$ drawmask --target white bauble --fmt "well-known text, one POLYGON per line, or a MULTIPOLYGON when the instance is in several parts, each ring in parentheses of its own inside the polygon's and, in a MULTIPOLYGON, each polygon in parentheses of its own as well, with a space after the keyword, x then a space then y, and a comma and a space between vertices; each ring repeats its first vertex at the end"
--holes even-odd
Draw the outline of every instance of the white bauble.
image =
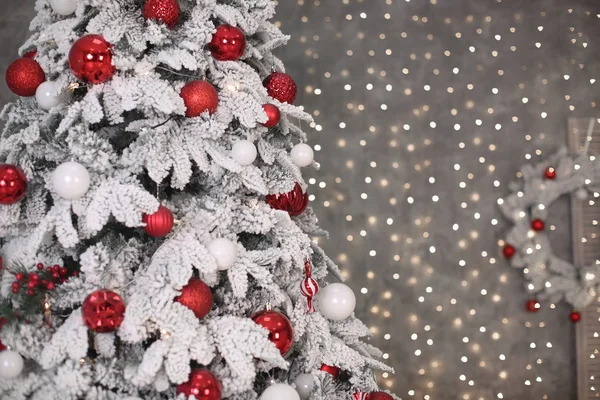
POLYGON ((252 164, 255 160, 257 156, 257 149, 255 145, 251 142, 247 140, 241 140, 234 144, 231 151, 231 155, 234 160, 239 164, 243 166, 247 166, 252 164))
POLYGON ((63 16, 67 16, 72 14, 77 10, 78 0, 50 0, 50 5, 54 12, 58 14, 63 16))
POLYGON ((351 288, 344 284, 340 283, 333 283, 322 289, 318 295, 318 303, 320 312, 327 318, 334 321, 340 321, 349 317, 354 311, 356 304, 356 298, 354 293, 351 288))
POLYGON ((588 191, 584 188, 580 188, 575 192, 575 196, 577 199, 582 201, 587 200, 588 196, 588 191))
POLYGON ((314 378, 311 374, 299 374, 294 381, 294 383, 296 386, 296 390, 299 394, 302 399, 308 399, 312 393, 315 385, 314 378))
POLYGON ((15 378, 20 375, 23 369, 24 365, 23 359, 20 354, 14 351, 7 350, 0 352, 0 378, 7 379, 11 379, 15 378))
POLYGON ((235 263, 237 255, 237 251, 236 244, 228 239, 222 238, 218 238, 211 241, 208 245, 208 250, 213 256, 216 260, 218 268, 218 270, 226 270, 230 268, 235 263))
POLYGON ((54 189, 60 197, 69 200, 75 200, 83 196, 88 191, 90 184, 90 176, 86 168, 82 165, 76 162, 67 162, 58 166, 53 173, 52 177, 54 189))
POLYGON ((267 388, 260 397, 260 400, 300 400, 300 397, 298 393, 292 386, 285 384, 281 383, 277 383, 267 388))
POLYGON ((301 167, 305 167, 309 165, 313 162, 314 158, 314 153, 312 148, 306 144, 302 143, 293 147, 293 148, 290 154, 292 160, 297 166, 301 167))
POLYGON ((39 85, 36 91, 36 99, 38 103, 39 107, 45 110, 49 110, 54 107, 61 103, 63 98, 62 93, 62 88, 57 82, 46 81, 39 85))

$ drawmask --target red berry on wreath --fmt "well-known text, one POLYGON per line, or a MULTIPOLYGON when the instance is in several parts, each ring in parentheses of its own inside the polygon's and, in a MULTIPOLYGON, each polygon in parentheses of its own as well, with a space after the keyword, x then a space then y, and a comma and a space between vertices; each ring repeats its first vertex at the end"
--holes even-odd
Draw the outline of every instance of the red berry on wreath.
POLYGON ((506 244, 503 248, 502 250, 503 254, 506 259, 511 259, 516 253, 516 248, 513 246, 509 244, 506 244))
POLYGON ((37 285, 37 282, 32 280, 31 280, 27 283, 27 287, 30 289, 34 289, 37 285))
POLYGON ((153 20, 164 23, 169 29, 173 29, 178 23, 180 16, 180 7, 177 0, 147 0, 144 7, 143 14, 146 20, 153 20))
POLYGON ((297 93, 297 87, 295 82, 290 75, 280 72, 274 72, 266 77, 263 82, 263 86, 267 89, 268 95, 278 100, 283 103, 293 104, 297 93))
POLYGON ((27 294, 30 296, 34 296, 35 295, 35 291, 34 288, 30 288, 27 290, 27 294))
POLYGON ((197 117, 207 111, 211 114, 215 113, 218 107, 219 102, 218 97, 218 93, 212 84, 206 81, 198 80, 189 82, 181 89, 180 94, 184 101, 186 108, 186 117, 197 117))
POLYGON ((59 279, 60 277, 60 273, 58 272, 52 272, 52 278, 55 279, 59 279))
POLYGON ((225 24, 217 27, 216 31, 208 47, 214 58, 220 61, 234 61, 239 59, 244 54, 246 47, 246 38, 244 32, 240 29, 231 25, 225 24))
POLYGON ((280 122, 281 114, 279 108, 272 104, 264 104, 263 108, 268 118, 267 122, 261 124, 267 128, 271 128, 275 126, 280 122))
POLYGON ((24 274, 22 273, 19 273, 15 274, 15 277, 17 281, 22 281, 24 278, 24 274))
POLYGON ((535 231, 540 232, 538 231, 543 231, 545 227, 545 224, 543 220, 539 219, 533 219, 535 220, 531 221, 531 228, 535 231))
POLYGON ((30 97, 35 95, 38 87, 46 80, 45 73, 38 62, 30 58, 20 58, 10 64, 6 72, 6 81, 7 85, 12 92, 23 97, 30 97))
POLYGON ((110 80, 117 69, 112 64, 113 53, 111 44, 106 41, 102 35, 94 34, 90 34, 82 37, 75 42, 70 50, 68 58, 70 67, 74 75, 85 83, 100 84, 110 80))
POLYGON ((150 215, 144 214, 142 220, 146 225, 144 229, 149 235, 157 238, 164 237, 170 233, 174 225, 174 216, 168 208, 161 205, 155 213, 150 215))
POLYGON ((47 282, 46 286, 47 290, 54 290, 55 288, 55 284, 52 282, 47 282))
POLYGON ((553 167, 548 167, 545 171, 544 175, 546 179, 550 180, 554 180, 556 177, 557 176, 556 171, 553 167))
POLYGON ((578 311, 574 310, 575 311, 572 311, 570 315, 570 319, 573 323, 577 323, 581 320, 582 316, 581 315, 578 311))
POLYGON ((213 303, 213 296, 210 287, 201 280, 197 278, 191 278, 186 286, 183 287, 179 296, 173 300, 185 306, 194 312, 195 316, 199 319, 204 318, 211 310, 213 303))
POLYGON ((64 277, 66 277, 68 274, 68 269, 66 267, 62 267, 61 269, 60 267, 60 275, 64 277))
POLYGON ((540 310, 540 303, 536 300, 535 299, 531 299, 526 302, 526 310, 529 312, 534 313, 540 310))
POLYGON ((33 281, 38 281, 39 279, 39 275, 35 272, 30 272, 28 275, 29 279, 33 281))

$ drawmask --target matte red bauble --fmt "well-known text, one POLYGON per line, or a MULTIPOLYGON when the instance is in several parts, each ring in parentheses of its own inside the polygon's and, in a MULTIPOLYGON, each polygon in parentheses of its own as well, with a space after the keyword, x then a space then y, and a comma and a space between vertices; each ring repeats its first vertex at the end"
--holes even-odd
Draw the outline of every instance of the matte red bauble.
POLYGON ((272 194, 266 196, 266 202, 274 209, 286 211, 288 212, 290 216, 298 216, 305 210, 309 202, 308 193, 304 193, 300 185, 296 183, 294 188, 291 192, 276 195, 272 194))
POLYGON ((212 84, 202 80, 195 80, 187 83, 181 90, 180 95, 183 99, 186 107, 186 117, 198 117, 207 110, 211 115, 217 110, 219 101, 218 98, 218 93, 212 84))
POLYGON ((222 391, 220 382, 218 380, 211 372, 203 369, 196 369, 191 372, 188 381, 177 386, 177 394, 183 394, 187 397, 194 395, 197 400, 220 400, 222 391))
POLYGON ((531 221, 531 228, 535 231, 543 231, 545 227, 545 222, 540 219, 533 219, 535 220, 531 221))
POLYGON ((544 175, 546 179, 550 180, 554 180, 556 177, 557 176, 556 171, 553 167, 548 167, 545 171, 544 175))
POLYGON ((25 174, 19 167, 9 164, 0 164, 0 204, 9 205, 17 203, 25 194, 27 190, 28 184, 25 174))
POLYGON ((269 96, 278 100, 283 103, 287 103, 292 104, 296 97, 297 91, 297 87, 295 82, 291 76, 280 72, 274 72, 265 78, 263 85, 267 90, 269 96))
POLYGON ((20 58, 10 64, 6 72, 6 81, 7 85, 12 92, 23 97, 30 97, 35 95, 37 89, 46 79, 45 74, 39 63, 31 58, 20 58))
POLYGON ((226 24, 217 27, 217 29, 208 47, 214 58, 220 61, 234 61, 239 59, 244 54, 246 47, 246 38, 243 31, 236 27, 226 24))
POLYGON ((262 125, 268 128, 271 128, 275 126, 280 122, 281 114, 279 108, 272 104, 264 104, 263 108, 268 118, 267 122, 263 123, 262 125))
POLYGON ((540 303, 536 300, 535 299, 531 299, 526 302, 526 310, 529 312, 534 313, 540 310, 540 303))
POLYGON ((393 397, 387 393, 383 392, 372 392, 374 393, 370 393, 367 397, 367 400, 393 400, 393 397))
POLYGON ((153 20, 164 23, 169 29, 173 29, 178 23, 180 16, 180 7, 177 0, 147 0, 144 7, 143 14, 146 20, 153 20))
POLYGON ((210 287, 201 280, 197 278, 191 278, 186 286, 183 287, 181 291, 181 295, 175 298, 174 301, 178 302, 192 310, 197 318, 200 319, 204 318, 211 310, 213 303, 213 296, 210 287))
POLYGON ((85 300, 82 307, 82 314, 84 322, 93 332, 104 333, 113 332, 117 330, 123 321, 125 313, 125 305, 121 297, 115 292, 108 290, 98 290, 89 295, 85 300))
POLYGON ((322 364, 322 365, 320 368, 320 370, 326 372, 332 376, 337 379, 339 376, 341 372, 341 369, 338 367, 334 366, 330 366, 326 364, 322 364))
POLYGON ((158 210, 158 211, 151 215, 144 214, 142 220, 146 225, 143 229, 151 236, 159 238, 168 235, 171 231, 174 225, 174 217, 169 209, 161 205, 158 210))
POLYGON ((290 350, 293 344, 294 332, 292 325, 288 318, 283 314, 273 310, 268 309, 260 311, 252 315, 251 318, 254 322, 266 328, 269 332, 269 340, 279 349, 282 356, 285 356, 290 350))
POLYGON ((69 62, 71 70, 77 78, 86 83, 97 84, 103 83, 111 79, 117 69, 112 64, 112 45, 105 40, 102 35, 93 34, 84 36, 77 40, 73 45, 69 54, 69 62))
POLYGON ((570 320, 574 323, 576 323, 580 321, 582 317, 580 313, 577 311, 572 311, 570 315, 570 320))
POLYGON ((503 254, 506 259, 510 259, 516 254, 516 250, 515 247, 509 244, 506 244, 503 248, 502 250, 503 254))

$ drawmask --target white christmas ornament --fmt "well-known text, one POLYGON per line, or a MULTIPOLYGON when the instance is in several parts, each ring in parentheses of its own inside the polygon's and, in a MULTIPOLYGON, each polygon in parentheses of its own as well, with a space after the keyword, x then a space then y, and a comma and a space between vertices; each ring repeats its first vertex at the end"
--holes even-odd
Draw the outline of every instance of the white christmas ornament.
POLYGON ((247 166, 252 164, 255 160, 257 156, 257 149, 255 145, 251 142, 247 140, 241 140, 234 144, 232 148, 231 154, 233 159, 239 164, 243 166, 247 166))
POLYGON ((36 99, 38 103, 39 107, 45 110, 49 110, 54 107, 61 103, 62 99, 62 89, 60 85, 55 82, 48 81, 43 83, 37 88, 36 95, 36 99))
POLYGON ((281 383, 279 383, 271 386, 266 389, 261 396, 259 400, 300 400, 300 397, 298 393, 294 388, 289 385, 281 383))
POLYGON ((14 351, 6 350, 1 352, 0 353, 0 378, 9 379, 15 378, 20 375, 23 369, 24 363, 23 359, 20 354, 14 351))
POLYGON ((294 146, 290 154, 292 160, 297 166, 301 167, 305 167, 311 164, 314 159, 314 153, 312 148, 306 144, 302 143, 294 146))
POLYGON ((88 191, 90 184, 90 177, 86 168, 82 165, 76 162, 67 162, 58 166, 56 170, 53 173, 52 177, 54 189, 60 197, 69 200, 75 200, 83 196, 88 191))
POLYGON ((237 255, 236 243, 224 238, 218 238, 211 241, 208 245, 208 249, 211 254, 215 257, 217 264, 219 270, 226 270, 230 268, 235 262, 237 255))
POLYGON ((50 5, 54 12, 58 14, 63 16, 67 16, 73 14, 76 10, 78 4, 78 0, 50 0, 50 5))
POLYGON ((296 386, 296 390, 299 394, 302 399, 308 399, 312 393, 314 386, 314 377, 310 374, 299 374, 294 381, 294 383, 296 386))
POLYGON ((334 283, 327 286, 321 290, 318 296, 319 303, 319 310, 325 317, 334 321, 340 321, 349 317, 354 311, 356 304, 356 298, 354 292, 347 285, 340 283, 334 283))

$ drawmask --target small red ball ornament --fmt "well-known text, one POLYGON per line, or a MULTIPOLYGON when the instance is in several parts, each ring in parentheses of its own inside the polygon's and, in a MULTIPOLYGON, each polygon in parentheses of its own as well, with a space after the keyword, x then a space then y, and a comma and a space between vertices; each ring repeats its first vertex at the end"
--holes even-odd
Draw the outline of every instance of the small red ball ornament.
POLYGON ((36 57, 38 53, 37 49, 33 49, 29 51, 24 53, 22 57, 25 58, 30 58, 32 59, 36 57))
POLYGON ((196 369, 191 372, 188 381, 177 386, 177 394, 184 394, 186 398, 193 395, 198 400, 220 400, 222 391, 220 382, 218 380, 211 372, 203 369, 196 369))
POLYGON ((39 63, 31 58, 20 58, 11 63, 6 71, 6 81, 7 85, 12 92, 23 97, 30 97, 35 95, 37 89, 46 79, 45 74, 39 63))
POLYGON ((502 250, 503 254, 506 259, 510 259, 516 254, 516 250, 515 247, 509 244, 506 244, 503 248, 502 250))
POLYGON ((112 64, 112 45, 105 40, 103 36, 95 34, 83 36, 73 44, 69 54, 69 63, 72 71, 76 77, 86 83, 97 84, 103 83, 111 79, 117 69, 112 64))
POLYGON ((84 322, 92 331, 100 333, 106 333, 116 331, 124 320, 125 309, 125 305, 121 297, 115 292, 108 290, 99 290, 90 294, 85 300, 82 307, 82 313, 84 322))
POLYGON ((531 221, 531 228, 535 231, 540 232, 538 231, 543 231, 545 227, 545 222, 540 219, 533 219, 535 220, 531 221))
POLYGON ((278 100, 283 103, 293 104, 297 93, 297 87, 295 82, 291 76, 280 72, 274 72, 265 78, 263 85, 267 90, 269 96, 278 100))
POLYGON ((252 315, 251 318, 254 322, 266 328, 269 332, 269 340, 279 349, 282 356, 285 356, 290 350, 292 348, 294 336, 294 331, 291 323, 287 317, 281 313, 268 308, 252 315))
POLYGON ((200 319, 204 318, 211 310, 213 303, 213 295, 210 287, 201 280, 197 278, 191 278, 188 282, 188 284, 182 288, 181 295, 175 298, 174 301, 178 302, 192 310, 197 318, 200 319))
POLYGON ((195 80, 187 83, 181 90, 180 95, 183 99, 186 107, 186 117, 198 117, 207 110, 211 115, 217 110, 219 101, 218 98, 218 93, 212 84, 202 80, 195 80))
POLYGON ((168 235, 171 231, 174 225, 174 217, 169 209, 161 205, 158 210, 158 211, 151 215, 144 214, 142 220, 146 225, 143 229, 151 236, 159 238, 168 235))
POLYGON ((387 393, 383 392, 373 392, 367 396, 367 400, 393 400, 393 397, 387 393))
POLYGON ((231 25, 225 24, 217 27, 216 33, 213 36, 212 40, 208 46, 214 58, 220 61, 234 61, 239 59, 244 54, 246 47, 246 38, 243 31, 240 29, 231 25))
POLYGON ((535 299, 531 299, 526 302, 526 310, 529 312, 534 313, 540 310, 540 303, 536 300, 535 299))
POLYGON ((554 180, 556 177, 557 176, 556 171, 553 167, 549 167, 545 170, 544 174, 545 178, 549 180, 554 180))
POLYGON ((180 16, 180 7, 177 0, 147 0, 144 7, 143 14, 146 20, 153 20, 164 23, 169 29, 173 29, 178 23, 180 16))
POLYGON ((326 364, 322 364, 322 367, 321 365, 320 370, 325 372, 329 374, 333 377, 337 379, 339 376, 341 372, 341 369, 338 367, 334 366, 330 366, 326 364))
POLYGON ((308 193, 304 193, 300 185, 296 182, 294 189, 288 193, 278 194, 271 194, 266 196, 266 202, 274 209, 286 211, 293 217, 301 214, 306 208, 309 202, 308 193))
POLYGON ((0 164, 0 204, 5 205, 9 205, 17 203, 26 193, 28 184, 25 174, 19 167, 9 164, 0 164))
POLYGON ((577 323, 581 320, 582 316, 581 315, 578 311, 574 310, 575 311, 572 311, 570 315, 570 319, 573 323, 577 323))
POLYGON ((271 128, 275 126, 280 122, 281 114, 279 108, 272 104, 264 104, 263 108, 268 118, 267 122, 261 124, 267 128, 271 128))

